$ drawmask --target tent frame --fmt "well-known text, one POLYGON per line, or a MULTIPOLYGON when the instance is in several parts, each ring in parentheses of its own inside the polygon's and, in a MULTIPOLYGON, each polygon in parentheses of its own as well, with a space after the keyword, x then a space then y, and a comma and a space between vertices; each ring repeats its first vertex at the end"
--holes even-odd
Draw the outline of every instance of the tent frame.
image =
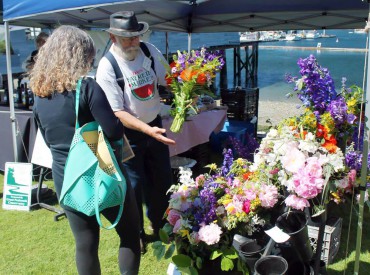
MULTIPOLYGON (((245 31, 244 26, 239 24, 241 19, 246 21, 250 20, 269 18, 270 24, 259 24, 251 26, 248 31, 278 29, 282 30, 291 29, 297 29, 297 25, 301 29, 320 29, 320 26, 307 23, 306 20, 322 17, 327 18, 331 16, 347 20, 336 24, 329 24, 321 29, 340 29, 343 23, 347 23, 346 26, 357 25, 361 22, 359 18, 353 15, 346 13, 342 14, 336 10, 332 12, 317 12, 310 15, 303 15, 295 17, 290 16, 290 19, 286 20, 271 16, 269 12, 265 14, 253 14, 252 11, 245 12, 245 15, 235 17, 223 21, 218 18, 213 18, 208 14, 197 14, 195 7, 211 1, 204 1, 190 0, 191 11, 188 15, 186 27, 185 31, 189 34, 188 47, 190 50, 191 32, 206 32, 214 26, 220 26, 223 24, 229 26, 231 32, 236 30, 245 31), (204 24, 208 21, 208 28, 202 28, 200 21, 204 24), (196 28, 196 20, 200 27, 196 28)), ((356 255, 354 274, 358 275, 359 267, 359 255, 361 246, 364 200, 364 193, 366 189, 367 167, 367 158, 369 142, 370 114, 370 108, 365 108, 366 123, 364 136, 363 157, 361 179, 361 185, 358 228, 357 232, 356 255)), ((33 18, 38 14, 27 14, 23 16, 16 16, 12 19, 8 15, 9 10, 5 10, 6 21, 4 19, 5 25, 6 55, 8 82, 10 113, 10 117, 12 129, 13 139, 14 160, 18 161, 18 153, 16 143, 16 129, 13 96, 13 82, 11 66, 10 47, 9 22, 13 20, 17 20, 27 22, 27 17, 33 18)), ((78 7, 74 4, 73 8, 65 8, 66 12, 61 9, 57 9, 46 11, 39 13, 44 15, 49 13, 60 12, 75 23, 79 21, 81 25, 91 25, 95 22, 79 18, 67 12, 73 10, 78 10, 82 13, 90 8, 100 9, 98 4, 88 7, 84 6, 78 7)), ((165 22, 158 23, 159 27, 168 23, 168 28, 173 27, 172 31, 180 31, 181 26, 176 21, 176 17, 169 20, 164 19, 165 22)), ((221 7, 227 9, 232 7, 232 1, 224 1, 224 3, 214 0, 214 3, 227 6, 221 7)), ((365 94, 366 102, 370 102, 370 85, 366 82, 365 94)), ((111 3, 103 1, 105 6, 119 4, 126 1, 111 1, 111 3)), ((10 0, 6 1, 5 8, 14 9, 10 0)), ((127 1, 127 4, 140 5, 143 1, 127 1)), ((370 70, 368 68, 366 80, 370 80, 370 70)), ((142 15, 151 15, 145 10, 142 15)), ((168 1, 168 3, 175 2, 180 4, 181 1, 168 1)), ((258 6, 255 2, 256 9, 263 7, 262 5, 258 6)), ((285 7, 285 1, 282 1, 281 7, 285 7)), ((370 11, 367 15, 368 22, 370 19, 370 11)), ((292 13, 297 6, 292 5, 292 13)), ((147 1, 147 4, 160 1, 147 1)), ((19 6, 26 5, 23 1, 19 6)), ((360 6, 359 2, 352 5, 360 6)), ((45 24, 50 25, 51 20, 45 24)), ((30 20, 34 24, 38 22, 30 20)), ((347 2, 355 3, 353 0, 347 2)), ((368 54, 368 64, 370 59, 368 54)), ((370 1, 367 0, 368 6, 370 1)), ((279 13, 278 9, 275 14, 279 13)), ((321 1, 323 3, 329 1, 321 1)), ((67 22, 60 22, 64 24, 67 22)))

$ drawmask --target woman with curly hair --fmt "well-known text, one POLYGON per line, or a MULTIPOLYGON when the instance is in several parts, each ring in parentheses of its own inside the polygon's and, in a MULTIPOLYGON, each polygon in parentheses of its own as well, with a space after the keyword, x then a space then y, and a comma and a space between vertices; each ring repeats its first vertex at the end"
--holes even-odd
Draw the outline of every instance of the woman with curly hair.
MULTIPOLYGON (((76 117, 75 112, 75 92, 77 81, 83 78, 80 90, 78 121, 80 125, 96 120, 102 128, 106 136, 111 142, 123 138, 123 128, 122 124, 112 111, 104 93, 94 79, 85 76, 89 71, 95 55, 95 50, 93 41, 87 33, 73 26, 61 26, 53 32, 44 45, 40 48, 36 62, 30 73, 30 85, 36 97, 33 109, 36 121, 47 145, 50 149, 53 157, 52 171, 56 192, 59 200, 63 182, 64 168, 75 129, 76 117)), ((88 275, 101 274, 100 264, 98 256, 99 234, 100 229, 95 216, 89 216, 65 207, 65 212, 74 236, 76 245, 76 261, 78 273, 88 275)), ((139 217, 134 194, 130 183, 127 179, 127 190, 123 214, 115 229, 120 238, 119 253, 118 257, 120 273, 129 275, 138 273, 140 261, 139 226, 139 217)), ((113 223, 120 206, 104 209, 102 214, 113 223)), ((122 172, 128 180, 126 172, 121 166, 122 172)))

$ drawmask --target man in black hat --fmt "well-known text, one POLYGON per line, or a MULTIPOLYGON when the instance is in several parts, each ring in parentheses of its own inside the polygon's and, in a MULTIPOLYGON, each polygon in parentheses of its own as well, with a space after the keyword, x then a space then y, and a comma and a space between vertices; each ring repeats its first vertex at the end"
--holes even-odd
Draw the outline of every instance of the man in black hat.
MULTIPOLYGON (((166 86, 165 76, 166 72, 164 65, 165 61, 160 51, 153 44, 140 42, 140 35, 146 33, 149 27, 146 22, 138 22, 133 11, 125 11, 112 14, 110 18, 110 28, 107 30, 113 43, 107 55, 100 60, 96 75, 97 81, 105 92, 112 108, 116 115, 125 126, 125 133, 136 156, 124 163, 135 191, 141 220, 141 235, 143 245, 145 241, 142 205, 142 193, 147 207, 147 215, 151 222, 155 235, 164 224, 163 216, 168 204, 169 197, 165 194, 172 184, 171 170, 168 145, 172 145, 176 142, 166 137, 160 115, 160 98, 158 90, 158 85, 166 86)), ((145 251, 144 244, 141 252, 145 251)))

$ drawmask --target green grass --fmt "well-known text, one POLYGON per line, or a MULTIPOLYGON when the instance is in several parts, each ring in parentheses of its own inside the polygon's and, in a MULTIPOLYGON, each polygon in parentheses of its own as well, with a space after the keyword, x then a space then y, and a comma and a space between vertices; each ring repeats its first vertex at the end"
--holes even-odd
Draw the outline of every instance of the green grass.
MULTIPOLYGON (((14 275, 47 274, 77 274, 74 259, 74 240, 66 219, 55 222, 54 217, 55 213, 42 209, 33 210, 29 212, 4 210, 0 208, 0 275, 14 275)), ((357 215, 353 212, 351 227, 349 223, 350 210, 349 203, 330 210, 329 215, 343 217, 343 224, 339 251, 333 262, 328 268, 328 274, 343 274, 344 269, 348 274, 353 274, 355 257, 357 215), (347 241, 349 244, 348 257, 345 256, 347 241), (349 228, 351 229, 349 241, 347 240, 349 228)), ((119 274, 117 262, 118 238, 114 231, 101 230, 101 242, 99 250, 102 270, 102 274, 119 274)), ((165 275, 170 260, 157 261, 153 254, 150 244, 147 253, 141 257, 140 275, 165 275)), ((370 237, 370 221, 369 208, 365 207, 360 270, 360 274, 370 274, 370 237)), ((3 177, 0 173, 0 203, 2 203, 3 177)), ((52 186, 52 182, 47 182, 48 186, 52 186)), ((148 226, 148 220, 145 225, 148 226)))

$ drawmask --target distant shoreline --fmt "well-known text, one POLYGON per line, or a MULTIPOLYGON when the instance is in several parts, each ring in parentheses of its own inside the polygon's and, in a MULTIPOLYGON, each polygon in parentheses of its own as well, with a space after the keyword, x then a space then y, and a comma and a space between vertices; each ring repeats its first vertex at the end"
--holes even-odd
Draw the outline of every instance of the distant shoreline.
POLYGON ((332 51, 338 51, 357 52, 364 52, 368 51, 366 49, 358 48, 340 48, 326 47, 320 46, 322 47, 317 47, 297 46, 281 46, 263 45, 259 45, 259 48, 268 49, 285 49, 290 50, 288 49, 295 50, 314 50, 321 51, 319 50, 332 51))

